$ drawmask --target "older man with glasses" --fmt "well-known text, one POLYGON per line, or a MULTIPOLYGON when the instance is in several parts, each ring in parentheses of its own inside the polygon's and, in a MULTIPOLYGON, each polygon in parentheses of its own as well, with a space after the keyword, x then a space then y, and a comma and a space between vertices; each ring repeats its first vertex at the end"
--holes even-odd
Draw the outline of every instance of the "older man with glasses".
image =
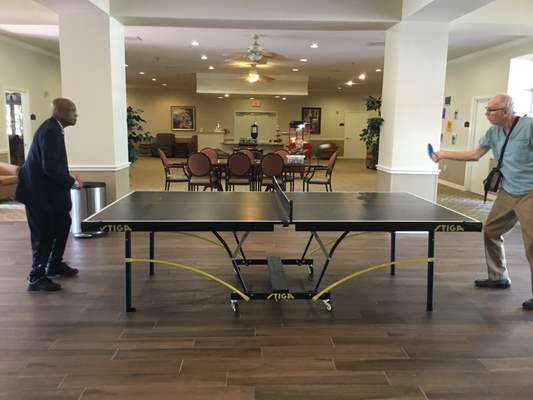
MULTIPOLYGON (((533 286, 533 118, 515 116, 513 100, 509 95, 502 94, 492 97, 488 102, 485 114, 488 121, 493 125, 479 141, 479 146, 473 150, 459 151, 439 151, 433 153, 432 158, 434 162, 446 159, 465 161, 477 161, 491 149, 498 160, 507 136, 509 136, 507 145, 505 149, 500 169, 503 176, 502 185, 485 224, 484 231, 485 252, 488 271, 488 279, 476 280, 475 286, 481 288, 503 289, 511 287, 503 243, 503 234, 508 233, 519 221, 521 225, 526 254, 532 273, 532 288, 533 286)), ((528 310, 533 310, 533 298, 524 302, 522 308, 528 310)))

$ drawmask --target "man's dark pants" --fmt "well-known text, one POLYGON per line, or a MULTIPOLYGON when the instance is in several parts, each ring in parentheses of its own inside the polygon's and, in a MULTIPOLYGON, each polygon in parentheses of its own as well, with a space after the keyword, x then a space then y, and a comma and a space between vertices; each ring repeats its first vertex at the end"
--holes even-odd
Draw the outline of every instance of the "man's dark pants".
POLYGON ((31 235, 31 241, 33 256, 32 270, 30 274, 30 279, 34 280, 44 276, 47 264, 54 265, 59 264, 62 260, 71 225, 71 218, 68 211, 49 211, 44 209, 26 206, 26 213, 31 235))

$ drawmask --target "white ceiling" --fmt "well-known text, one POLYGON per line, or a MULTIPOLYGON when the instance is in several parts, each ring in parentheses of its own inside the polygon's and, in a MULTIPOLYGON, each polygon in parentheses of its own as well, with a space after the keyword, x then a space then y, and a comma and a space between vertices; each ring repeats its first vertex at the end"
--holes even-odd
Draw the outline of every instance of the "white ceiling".
MULTIPOLYGON (((246 50, 251 42, 251 35, 257 33, 262 35, 260 43, 264 50, 287 56, 287 61, 271 62, 261 71, 266 74, 290 74, 292 68, 297 67, 301 71, 293 73, 309 75, 310 91, 336 91, 339 84, 363 72, 369 77, 363 84, 342 90, 369 91, 381 88, 382 74, 374 71, 383 65, 384 46, 375 44, 385 41, 385 30, 402 20, 402 0, 270 0, 267 8, 260 0, 226 0, 222 1, 200 0, 185 3, 168 0, 110 0, 111 14, 125 25, 126 37, 127 82, 129 86, 159 87, 165 81, 169 87, 192 90, 195 86, 194 73, 208 72, 207 67, 212 64, 217 69, 211 73, 227 73, 244 71, 223 62, 227 53, 246 50), (190 45, 192 40, 199 40, 200 46, 195 48, 190 45), (318 50, 308 47, 313 42, 320 44, 318 50), (206 62, 200 59, 202 53, 210 57, 206 62), (299 62, 299 58, 308 58, 308 63, 299 62), (152 82, 151 77, 157 77, 157 82, 152 82), (144 76, 138 74, 142 69, 144 76)), ((428 18, 437 22, 456 17, 458 13, 467 13, 450 23, 449 59, 533 34, 533 0, 404 0, 404 9, 416 7, 419 3, 427 4, 418 14, 410 15, 408 19, 428 18)), ((58 15, 42 4, 57 9, 87 7, 87 0, 0 0, 0 33, 17 39, 54 53, 58 54, 58 15)), ((89 0, 95 3, 106 3, 101 0, 89 0)))

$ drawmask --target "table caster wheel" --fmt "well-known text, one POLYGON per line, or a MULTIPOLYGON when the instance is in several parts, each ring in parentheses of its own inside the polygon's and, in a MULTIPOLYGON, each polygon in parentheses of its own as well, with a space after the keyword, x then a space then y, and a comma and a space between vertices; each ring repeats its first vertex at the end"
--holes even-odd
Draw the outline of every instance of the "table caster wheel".
POLYGON ((329 299, 327 300, 323 300, 323 302, 325 306, 326 311, 331 312, 333 311, 333 307, 330 300, 329 299))
POLYGON ((240 312, 239 311, 239 304, 237 300, 230 300, 230 304, 232 308, 232 310, 236 313, 240 312))

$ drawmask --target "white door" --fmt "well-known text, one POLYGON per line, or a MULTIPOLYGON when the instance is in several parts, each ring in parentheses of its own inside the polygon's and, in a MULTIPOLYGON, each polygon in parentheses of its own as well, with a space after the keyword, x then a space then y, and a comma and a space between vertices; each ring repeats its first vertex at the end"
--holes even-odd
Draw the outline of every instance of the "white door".
POLYGON ((25 157, 27 156, 33 139, 34 133, 31 129, 30 111, 30 105, 29 96, 28 92, 21 92, 22 98, 22 113, 23 129, 24 151, 25 157))
POLYGON ((344 158, 355 159, 366 159, 366 148, 364 144, 360 139, 359 136, 361 132, 367 125, 368 114, 363 112, 346 112, 344 124, 344 158))
MULTIPOLYGON (((469 191, 484 195, 483 181, 489 173, 492 164, 491 161, 495 158, 491 150, 486 155, 476 162, 469 162, 469 167, 470 175, 468 179, 469 183, 467 187, 469 191)), ((476 148, 480 139, 484 136, 486 132, 491 126, 485 116, 485 108, 488 102, 488 99, 480 99, 475 102, 475 112, 472 129, 473 140, 472 147, 476 148)))

